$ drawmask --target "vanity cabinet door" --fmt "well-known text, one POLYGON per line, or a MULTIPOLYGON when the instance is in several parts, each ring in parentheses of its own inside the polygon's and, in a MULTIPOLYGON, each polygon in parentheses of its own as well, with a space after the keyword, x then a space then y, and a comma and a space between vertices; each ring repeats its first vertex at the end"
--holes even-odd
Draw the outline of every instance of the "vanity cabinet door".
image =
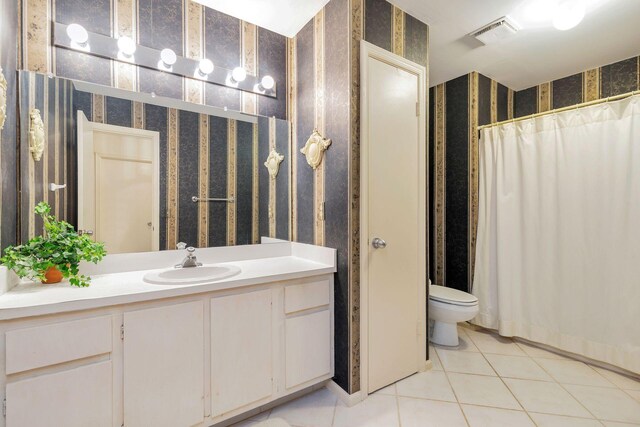
POLYGON ((161 427, 192 426, 203 422, 204 418, 204 301, 196 301, 174 305, 124 313, 124 424, 128 427, 148 426, 161 427))
POLYGON ((296 284, 285 286, 284 310, 285 318, 285 384, 287 389, 296 388, 312 381, 333 377, 333 353, 332 344, 333 340, 332 303, 333 297, 331 277, 324 276, 319 278, 315 277, 301 280, 296 284))
POLYGON ((268 289, 240 294, 214 298, 211 299, 211 363, 212 407, 213 417, 218 416, 270 397, 273 393, 272 318, 272 290, 268 289))
POLYGON ((290 317, 285 320, 285 331, 286 385, 287 389, 295 387, 327 375, 332 376, 331 322, 331 313, 328 309, 314 313, 290 317))
POLYGON ((50 374, 45 374, 9 383, 6 387, 6 426, 11 427, 53 426, 76 427, 113 427, 113 421, 112 364, 110 360, 50 374))

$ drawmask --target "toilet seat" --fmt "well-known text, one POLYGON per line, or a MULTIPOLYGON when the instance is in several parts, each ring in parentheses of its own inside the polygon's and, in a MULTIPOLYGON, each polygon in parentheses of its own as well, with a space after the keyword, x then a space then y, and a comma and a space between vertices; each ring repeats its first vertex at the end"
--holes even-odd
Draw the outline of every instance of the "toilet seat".
POLYGON ((473 295, 456 289, 435 285, 431 285, 430 288, 429 299, 442 303, 460 306, 474 306, 478 304, 478 299, 473 295))

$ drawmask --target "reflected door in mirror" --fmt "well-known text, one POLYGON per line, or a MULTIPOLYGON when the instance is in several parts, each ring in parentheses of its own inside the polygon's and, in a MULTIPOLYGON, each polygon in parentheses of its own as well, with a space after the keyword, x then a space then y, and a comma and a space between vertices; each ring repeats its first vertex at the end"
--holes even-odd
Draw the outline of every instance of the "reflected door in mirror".
POLYGON ((78 112, 78 152, 79 158, 78 181, 78 229, 88 233, 92 232, 96 241, 104 242, 109 254, 159 250, 159 134, 155 132, 90 122, 86 118, 83 113, 78 112))

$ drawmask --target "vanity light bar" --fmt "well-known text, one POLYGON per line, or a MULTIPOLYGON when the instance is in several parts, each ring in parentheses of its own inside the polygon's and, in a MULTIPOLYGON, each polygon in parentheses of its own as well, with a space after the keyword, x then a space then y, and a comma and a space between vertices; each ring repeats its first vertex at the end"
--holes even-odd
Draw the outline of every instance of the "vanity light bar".
POLYGON ((233 70, 226 69, 215 65, 210 60, 202 59, 195 60, 179 56, 169 49, 159 50, 135 44, 132 39, 121 40, 100 34, 89 32, 77 24, 68 25, 56 22, 54 26, 54 46, 75 50, 95 56, 132 64, 151 69, 167 72, 188 78, 207 82, 269 97, 276 98, 276 86, 272 77, 268 76, 259 77, 247 74, 245 70, 239 67, 233 70), (82 36, 83 44, 75 40, 82 36), (126 53, 121 49, 126 46, 126 53), (84 40, 85 32, 88 37, 84 40), (84 30, 81 35, 80 29, 84 30))

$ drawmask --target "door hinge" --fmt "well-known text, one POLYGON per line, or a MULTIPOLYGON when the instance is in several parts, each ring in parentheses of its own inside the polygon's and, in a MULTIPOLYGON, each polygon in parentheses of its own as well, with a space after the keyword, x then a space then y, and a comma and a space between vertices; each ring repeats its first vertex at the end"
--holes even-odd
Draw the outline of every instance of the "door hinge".
POLYGON ((3 416, 7 417, 6 416, 7 410, 7 402, 5 397, 3 400, 3 405, 2 403, 3 409, 2 408, 3 416))
POLYGON ((120 328, 120 336, 121 340, 124 340, 124 324, 122 324, 120 328))
POLYGON ((419 117, 420 115, 420 103, 418 102, 416 102, 416 117, 419 117))

